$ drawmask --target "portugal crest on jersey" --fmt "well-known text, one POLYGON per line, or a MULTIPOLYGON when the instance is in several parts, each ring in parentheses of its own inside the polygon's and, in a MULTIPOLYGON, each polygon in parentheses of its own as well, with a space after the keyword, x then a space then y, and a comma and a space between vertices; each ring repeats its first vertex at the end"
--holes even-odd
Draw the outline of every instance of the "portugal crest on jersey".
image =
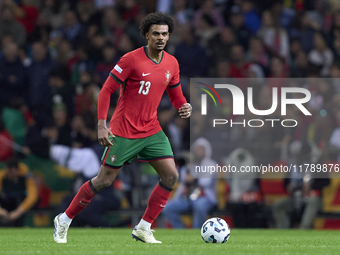
POLYGON ((171 75, 170 71, 167 71, 165 74, 166 79, 165 83, 169 83, 169 82, 171 75))
POLYGON ((112 163, 116 160, 116 156, 114 155, 112 155, 111 158, 111 163, 112 163))

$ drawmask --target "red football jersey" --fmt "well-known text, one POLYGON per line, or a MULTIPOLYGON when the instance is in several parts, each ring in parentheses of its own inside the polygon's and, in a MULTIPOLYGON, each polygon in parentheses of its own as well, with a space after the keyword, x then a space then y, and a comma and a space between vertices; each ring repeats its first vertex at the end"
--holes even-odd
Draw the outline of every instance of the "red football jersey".
MULTIPOLYGON (((177 109, 186 102, 180 87, 179 68, 177 60, 172 56, 164 51, 160 63, 157 63, 148 57, 146 47, 142 47, 124 55, 112 70, 108 79, 113 79, 120 84, 120 94, 117 106, 110 122, 110 129, 115 135, 127 138, 141 138, 149 136, 161 131, 157 116, 157 109, 166 88, 173 104, 177 109)), ((114 83, 107 83, 109 86, 114 87, 114 83)))

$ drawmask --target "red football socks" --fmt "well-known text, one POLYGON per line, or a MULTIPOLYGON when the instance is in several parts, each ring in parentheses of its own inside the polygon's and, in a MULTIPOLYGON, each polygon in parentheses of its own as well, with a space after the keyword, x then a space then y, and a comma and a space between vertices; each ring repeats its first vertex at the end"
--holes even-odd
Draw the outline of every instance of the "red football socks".
POLYGON ((68 217, 72 219, 88 205, 93 197, 97 194, 94 192, 93 187, 91 190, 90 181, 85 182, 80 188, 78 192, 65 212, 68 217))
POLYGON ((172 189, 169 188, 165 186, 160 182, 158 183, 154 189, 151 194, 148 201, 148 205, 142 219, 152 224, 155 219, 156 219, 161 212, 165 206, 171 194, 172 189))

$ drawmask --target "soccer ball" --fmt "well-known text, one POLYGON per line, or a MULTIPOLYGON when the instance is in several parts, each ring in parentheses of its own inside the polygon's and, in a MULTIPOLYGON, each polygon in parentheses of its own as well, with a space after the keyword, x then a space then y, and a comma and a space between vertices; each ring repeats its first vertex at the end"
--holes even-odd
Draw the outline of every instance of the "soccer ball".
POLYGON ((207 243, 225 243, 229 238, 230 234, 230 230, 229 226, 226 222, 226 221, 220 218, 214 217, 216 218, 211 218, 205 221, 201 228, 201 235, 203 240, 207 243))

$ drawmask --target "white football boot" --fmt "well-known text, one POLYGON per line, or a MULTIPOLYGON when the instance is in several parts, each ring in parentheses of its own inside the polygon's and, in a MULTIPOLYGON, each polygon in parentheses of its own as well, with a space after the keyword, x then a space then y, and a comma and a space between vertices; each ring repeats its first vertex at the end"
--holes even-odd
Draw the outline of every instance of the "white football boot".
POLYGON ((54 241, 57 243, 67 243, 67 233, 69 226, 67 223, 61 223, 59 218, 62 213, 59 213, 54 219, 54 241))
POLYGON ((154 230, 148 229, 143 229, 141 228, 137 229, 136 226, 132 232, 132 237, 138 241, 138 240, 146 243, 163 243, 160 241, 156 240, 154 236, 153 235, 154 230))

